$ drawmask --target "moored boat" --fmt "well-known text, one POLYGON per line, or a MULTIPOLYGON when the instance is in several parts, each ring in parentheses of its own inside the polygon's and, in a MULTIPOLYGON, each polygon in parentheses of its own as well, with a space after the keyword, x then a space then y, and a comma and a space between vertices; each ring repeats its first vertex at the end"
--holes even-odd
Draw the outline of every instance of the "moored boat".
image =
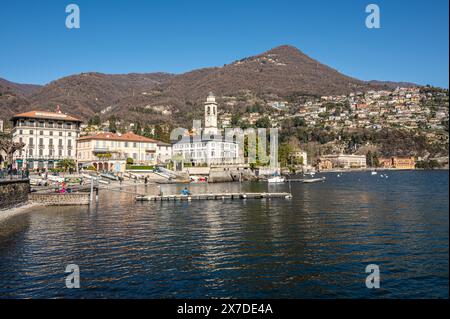
POLYGON ((286 179, 284 177, 280 176, 274 176, 267 179, 268 184, 269 183, 284 183, 286 179))
POLYGON ((306 183, 312 183, 324 181, 327 179, 324 177, 322 177, 320 178, 305 179, 301 182, 306 183))

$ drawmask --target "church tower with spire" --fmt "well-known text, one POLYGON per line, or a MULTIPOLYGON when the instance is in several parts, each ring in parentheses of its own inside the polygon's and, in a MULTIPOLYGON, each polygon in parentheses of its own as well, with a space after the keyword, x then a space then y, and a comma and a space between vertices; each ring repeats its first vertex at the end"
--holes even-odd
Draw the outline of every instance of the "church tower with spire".
POLYGON ((204 133, 207 134, 215 135, 218 133, 217 122, 217 103, 215 99, 215 96, 211 91, 208 95, 206 102, 204 103, 205 107, 205 124, 204 133))

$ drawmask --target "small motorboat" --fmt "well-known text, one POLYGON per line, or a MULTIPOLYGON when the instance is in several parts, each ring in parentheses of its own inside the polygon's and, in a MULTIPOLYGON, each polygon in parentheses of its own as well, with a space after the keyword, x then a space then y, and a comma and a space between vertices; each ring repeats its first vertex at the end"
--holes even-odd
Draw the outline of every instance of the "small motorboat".
POLYGON ((324 177, 319 178, 305 179, 301 182, 306 183, 312 183, 325 181, 327 179, 324 177))
POLYGON ((372 175, 377 175, 377 172, 376 171, 372 171, 371 174, 372 175))
POLYGON ((269 183, 283 183, 287 180, 284 177, 280 176, 274 176, 267 179, 268 184, 269 183))
POLYGON ((106 178, 112 180, 118 181, 119 180, 118 176, 108 173, 103 173, 99 175, 104 178, 106 178))
POLYGON ((308 175, 312 177, 314 177, 316 173, 315 171, 307 171, 309 172, 305 172, 304 175, 308 175))
POLYGON ((35 178, 30 178, 30 185, 35 186, 47 186, 48 184, 48 182, 43 179, 35 178))

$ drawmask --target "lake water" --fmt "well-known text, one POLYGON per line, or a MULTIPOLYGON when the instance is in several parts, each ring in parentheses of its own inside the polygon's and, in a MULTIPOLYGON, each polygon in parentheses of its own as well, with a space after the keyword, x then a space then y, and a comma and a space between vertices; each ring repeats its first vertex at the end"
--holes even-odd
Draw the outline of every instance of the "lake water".
MULTIPOLYGON (((97 207, 52 207, 36 209, 33 213, 17 216, 0 225, 0 298, 203 298, 224 297, 247 298, 448 298, 449 268, 449 196, 448 171, 413 171, 409 172, 388 172, 388 179, 367 172, 338 174, 329 172, 326 183, 310 184, 291 183, 292 199, 136 203, 131 193, 101 192, 97 207), (65 269, 68 264, 76 264, 80 267, 81 289, 65 289, 65 269), (377 264, 380 270, 380 289, 367 289, 365 282, 367 274, 364 269, 370 264, 377 264)), ((191 192, 220 191, 290 191, 287 184, 271 186, 265 183, 190 185, 191 192)), ((179 193, 183 186, 167 185, 162 187, 165 194, 179 193)), ((155 193, 155 186, 126 188, 131 191, 155 193)))

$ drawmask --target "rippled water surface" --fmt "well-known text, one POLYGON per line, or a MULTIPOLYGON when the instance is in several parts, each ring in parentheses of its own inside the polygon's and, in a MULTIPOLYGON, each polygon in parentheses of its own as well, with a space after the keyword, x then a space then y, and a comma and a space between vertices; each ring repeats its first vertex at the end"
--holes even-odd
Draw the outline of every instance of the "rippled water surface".
MULTIPOLYGON (((7 298, 167 298, 237 297, 243 298, 448 298, 449 266, 449 208, 447 171, 419 172, 388 172, 389 179, 364 173, 327 174, 327 182, 318 184, 292 184, 293 199, 204 201, 149 203, 135 203, 131 193, 101 192, 98 207, 57 207, 39 208, 31 213, 17 216, 0 225, 0 298, 7 298), (79 264, 81 276, 81 289, 65 289, 65 269, 68 264, 79 264), (367 264, 378 264, 381 274, 381 289, 369 290, 365 284, 367 264)), ((265 182, 236 184, 190 185, 191 192, 222 191, 289 191, 289 185, 268 186, 265 182)), ((163 187, 164 193, 179 193, 183 186, 167 185, 163 187)), ((128 188, 128 192, 155 192, 155 187, 128 188)))

